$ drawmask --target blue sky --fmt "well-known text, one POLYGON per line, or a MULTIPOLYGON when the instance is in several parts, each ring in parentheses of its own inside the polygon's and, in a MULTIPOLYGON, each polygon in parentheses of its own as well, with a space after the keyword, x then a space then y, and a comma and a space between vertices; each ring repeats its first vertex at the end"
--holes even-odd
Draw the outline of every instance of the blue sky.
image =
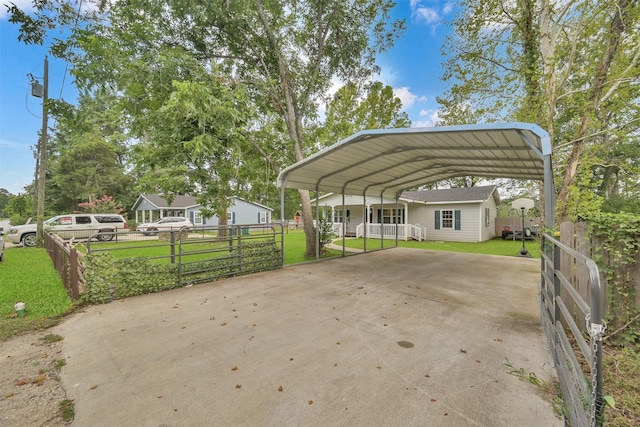
MULTIPOLYGON (((17 40, 18 32, 16 26, 7 21, 6 8, 2 5, 0 12, 0 187, 15 195, 23 191, 23 187, 32 181, 35 167, 33 148, 37 145, 38 132, 42 126, 42 108, 41 99, 31 96, 31 85, 28 74, 32 75, 42 83, 43 63, 48 47, 25 45, 17 40)), ((442 20, 452 20, 453 2, 437 0, 397 0, 397 5, 393 11, 393 18, 404 18, 407 22, 407 31, 401 39, 397 40, 393 49, 379 56, 378 64, 381 68, 380 81, 393 87, 396 94, 402 101, 404 110, 409 114, 414 126, 431 126, 437 117, 438 106, 434 98, 445 90, 445 85, 440 79, 442 72, 440 65, 443 59, 440 52, 443 40, 448 30, 442 20)), ((69 72, 65 73, 66 63, 49 56, 49 97, 75 102, 77 93, 73 85, 73 79, 69 72)), ((28 7, 32 0, 12 0, 21 8, 28 7)), ((49 126, 55 124, 50 119, 49 126)), ((3 5, 7 0, 0 0, 3 5)))

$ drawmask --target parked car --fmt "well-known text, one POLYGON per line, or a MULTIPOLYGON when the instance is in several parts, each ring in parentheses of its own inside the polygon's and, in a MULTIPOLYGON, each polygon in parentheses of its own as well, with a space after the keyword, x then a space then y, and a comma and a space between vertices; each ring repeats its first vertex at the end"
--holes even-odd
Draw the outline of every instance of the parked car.
MULTIPOLYGON (((43 222, 44 231, 54 233, 65 239, 75 238, 80 239, 85 239, 97 233, 106 233, 97 235, 99 241, 108 241, 113 239, 113 232, 120 232, 128 229, 128 225, 126 220, 123 216, 115 214, 98 214, 89 213, 85 214, 69 214, 56 216, 43 222)), ((32 223, 23 225, 11 227, 7 236, 9 241, 16 244, 21 243, 25 246, 36 246, 36 233, 37 223, 32 223)))
POLYGON ((4 233, 3 228, 0 228, 0 263, 3 259, 5 244, 3 237, 4 233))
POLYGON ((143 223, 138 225, 136 230, 139 231, 148 236, 156 235, 159 232, 164 231, 179 230, 184 227, 189 228, 194 227, 191 221, 184 217, 164 217, 153 222, 143 223))

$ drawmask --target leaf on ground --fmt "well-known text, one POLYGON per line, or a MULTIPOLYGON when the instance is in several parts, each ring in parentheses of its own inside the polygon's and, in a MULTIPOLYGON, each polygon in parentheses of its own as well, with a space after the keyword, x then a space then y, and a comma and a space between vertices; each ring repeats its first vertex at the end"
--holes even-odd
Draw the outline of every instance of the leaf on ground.
POLYGON ((240 384, 236 384, 235 388, 238 389, 239 389, 243 386, 240 384))
POLYGON ((226 326, 227 324, 227 322, 223 322, 220 326, 226 326))
POLYGON ((19 386, 25 385, 31 383, 31 378, 21 378, 23 379, 16 380, 15 384, 19 386))
POLYGON ((89 388, 92 390, 96 389, 98 387, 97 383, 96 385, 93 385, 89 388))
POLYGON ((462 349, 461 347, 460 352, 461 352, 465 354, 467 353, 467 350, 466 349, 462 349))
POLYGON ((283 391, 283 387, 281 385, 278 387, 278 391, 281 392, 283 391))
POLYGON ((308 403, 310 405, 312 405, 314 403, 313 400, 309 400, 308 403))
POLYGON ((234 371, 238 370, 238 366, 234 365, 231 369, 233 371, 234 371))

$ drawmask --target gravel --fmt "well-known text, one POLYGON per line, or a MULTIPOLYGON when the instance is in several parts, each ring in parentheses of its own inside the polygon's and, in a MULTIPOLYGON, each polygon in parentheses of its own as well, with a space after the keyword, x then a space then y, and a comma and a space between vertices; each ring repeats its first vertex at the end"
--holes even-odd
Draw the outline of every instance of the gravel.
POLYGON ((64 358, 62 354, 63 341, 48 342, 47 338, 54 338, 49 332, 44 331, 18 336, 4 342, 0 342, 0 426, 19 426, 24 425, 47 426, 67 426, 71 423, 64 421, 60 408, 60 403, 66 399, 66 393, 59 378, 60 369, 64 369, 64 358))

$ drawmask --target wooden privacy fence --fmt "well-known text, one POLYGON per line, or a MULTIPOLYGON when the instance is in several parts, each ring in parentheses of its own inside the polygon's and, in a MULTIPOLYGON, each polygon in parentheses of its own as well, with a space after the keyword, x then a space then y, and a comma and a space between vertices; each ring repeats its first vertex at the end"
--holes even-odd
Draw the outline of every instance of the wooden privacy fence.
MULTIPOLYGON (((602 243, 596 238, 588 235, 588 222, 565 222, 560 225, 560 235, 559 240, 564 244, 591 259, 596 259, 593 248, 603 248, 602 243)), ((600 277, 605 297, 602 302, 602 314, 617 319, 625 319, 625 314, 621 312, 615 312, 624 310, 623 305, 619 304, 609 304, 616 295, 611 295, 610 287, 603 273, 605 267, 612 269, 622 269, 606 252, 598 264, 606 263, 610 265, 599 265, 600 271, 600 277)), ((588 284, 589 278, 588 273, 582 265, 573 263, 568 255, 563 255, 562 270, 567 277, 573 277, 573 287, 590 305, 588 284)), ((640 309, 640 255, 637 255, 633 267, 624 275, 634 279, 635 297, 635 307, 640 309)), ((577 314, 578 310, 573 306, 573 311, 577 314)))
POLYGON ((56 235, 52 235, 48 233, 44 233, 44 245, 53 263, 54 267, 58 272, 69 295, 74 300, 79 298, 80 294, 81 273, 78 255, 78 251, 68 243, 56 235))
MULTIPOLYGON (((501 236, 501 234, 505 226, 508 226, 512 230, 520 232, 522 231, 522 217, 517 218, 495 218, 495 232, 497 236, 501 236)), ((541 224, 541 219, 537 217, 525 217, 525 228, 529 228, 536 231, 542 230, 541 224)))

